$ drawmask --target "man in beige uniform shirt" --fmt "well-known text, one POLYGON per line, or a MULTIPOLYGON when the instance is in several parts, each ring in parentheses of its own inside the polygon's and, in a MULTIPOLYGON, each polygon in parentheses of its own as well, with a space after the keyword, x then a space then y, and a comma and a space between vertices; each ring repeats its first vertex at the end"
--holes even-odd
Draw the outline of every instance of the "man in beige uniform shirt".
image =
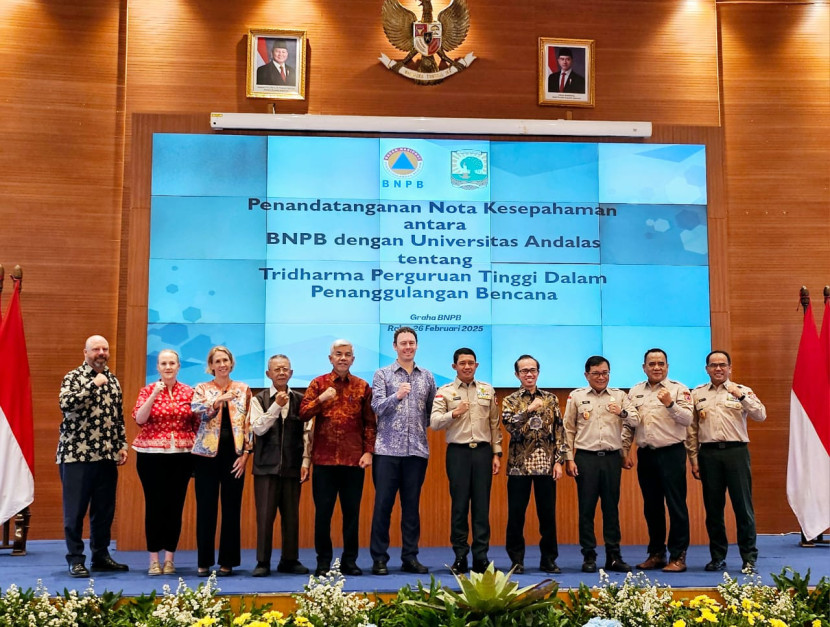
POLYGON ((693 476, 701 480, 711 560, 705 567, 706 572, 724 570, 728 544, 724 520, 725 498, 728 490, 736 520, 738 545, 743 562, 742 570, 754 573, 757 557, 756 532, 752 494, 752 479, 748 446, 747 417, 760 423, 766 419, 766 409, 750 388, 731 382, 731 357, 726 351, 711 351, 706 357, 706 370, 711 382, 698 386, 692 392, 695 411, 687 443, 693 476))
POLYGON ((492 477, 500 471, 502 451, 502 435, 499 426, 499 411, 494 388, 489 384, 474 379, 478 365, 474 351, 468 348, 459 348, 453 355, 453 368, 457 373, 456 379, 438 390, 433 404, 430 425, 433 430, 446 429, 446 465, 451 497, 451 542, 456 557, 451 569, 456 574, 467 572, 469 567, 467 557, 470 550, 468 516, 471 512, 473 570, 480 573, 487 569, 489 561, 488 554, 490 537, 489 508, 492 477))
POLYGON ((579 539, 583 556, 582 572, 596 573, 596 539, 594 531, 594 520, 597 502, 601 501, 606 562, 605 569, 617 572, 630 572, 631 568, 622 558, 620 549, 621 535, 618 509, 620 494, 621 471, 627 458, 638 421, 637 411, 624 393, 620 389, 609 388, 610 364, 603 356, 591 356, 585 363, 585 377, 590 386, 573 390, 568 398, 564 415, 566 473, 576 479, 579 516, 579 539))
MULTIPOLYGON (((682 572, 686 570, 685 558, 690 539, 688 511, 686 501, 686 444, 687 428, 692 422, 692 405, 690 392, 686 386, 667 378, 669 366, 666 352, 659 348, 652 348, 645 353, 643 367, 648 379, 629 389, 629 399, 636 408, 640 419, 636 432, 638 481, 643 495, 645 517, 649 534, 648 558, 636 567, 643 570, 662 568, 664 572, 682 572), (670 527, 667 541, 665 512, 668 508, 670 527), (669 563, 665 558, 666 547, 669 552, 669 563)), ((629 454, 628 463, 633 463, 633 456, 629 454)))

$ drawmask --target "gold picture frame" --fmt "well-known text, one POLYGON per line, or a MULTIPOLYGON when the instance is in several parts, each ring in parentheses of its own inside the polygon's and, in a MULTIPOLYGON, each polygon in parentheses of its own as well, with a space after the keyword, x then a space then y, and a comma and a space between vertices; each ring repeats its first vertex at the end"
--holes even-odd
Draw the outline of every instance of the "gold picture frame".
POLYGON ((285 29, 249 29, 248 34, 248 53, 246 91, 247 97, 254 98, 300 100, 305 100, 306 66, 306 31, 285 29))
POLYGON ((540 105, 576 107, 594 107, 595 80, 594 59, 594 40, 553 38, 539 37, 538 97, 540 105))

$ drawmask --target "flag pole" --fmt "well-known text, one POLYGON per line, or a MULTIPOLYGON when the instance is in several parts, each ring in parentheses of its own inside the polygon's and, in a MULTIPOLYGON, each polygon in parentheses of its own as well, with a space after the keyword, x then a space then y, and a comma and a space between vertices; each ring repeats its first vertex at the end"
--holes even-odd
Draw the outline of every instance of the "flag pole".
MULTIPOLYGON (((11 277, 14 283, 19 283, 20 285, 19 291, 22 292, 22 280, 23 274, 22 269, 20 265, 15 265, 15 266, 11 273, 11 277)), ((0 285, 3 283, 0 279, 0 285)))
MULTIPOLYGON (((27 552, 27 544, 31 515, 31 511, 28 505, 0 526, 0 549, 12 549, 11 556, 25 556, 27 552)), ((18 286, 18 292, 22 292, 22 269, 20 265, 15 265, 10 275, 14 285, 18 286)), ((0 292, 2 294, 5 271, 0 263, 0 292)))

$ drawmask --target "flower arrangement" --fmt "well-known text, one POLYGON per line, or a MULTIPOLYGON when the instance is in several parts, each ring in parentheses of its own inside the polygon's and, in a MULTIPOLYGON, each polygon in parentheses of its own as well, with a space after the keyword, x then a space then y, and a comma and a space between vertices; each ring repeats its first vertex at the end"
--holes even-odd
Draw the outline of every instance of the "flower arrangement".
POLYGON ((622 583, 614 583, 601 573, 600 586, 590 590, 586 585, 569 591, 567 600, 555 595, 555 584, 547 582, 521 589, 509 579, 511 573, 490 572, 459 580, 460 591, 449 590, 431 577, 429 588, 419 582, 414 589, 406 585, 392 601, 374 603, 364 595, 344 592, 345 580, 336 567, 323 577, 311 577, 303 592, 293 595, 298 609, 287 616, 265 604, 234 613, 227 598, 220 596, 214 575, 196 589, 189 589, 182 579, 174 592, 166 585, 161 592, 130 599, 109 591, 99 596, 94 592, 92 579, 84 592, 68 591, 52 597, 40 582, 34 590, 11 585, 0 597, 0 627, 378 627, 643 627, 830 627, 830 579, 824 577, 811 587, 809 570, 806 577, 787 569, 774 576, 775 586, 763 585, 758 575, 746 575, 741 582, 725 574, 716 599, 705 594, 683 600, 673 598, 671 588, 658 586, 641 573, 628 575, 622 583))
POLYGON ((341 627, 365 627, 369 625, 368 614, 375 604, 364 595, 355 593, 345 594, 343 591, 345 580, 339 569, 339 560, 335 560, 332 568, 327 574, 320 577, 311 576, 302 594, 293 595, 297 605, 296 617, 305 619, 316 627, 336 626, 341 627))

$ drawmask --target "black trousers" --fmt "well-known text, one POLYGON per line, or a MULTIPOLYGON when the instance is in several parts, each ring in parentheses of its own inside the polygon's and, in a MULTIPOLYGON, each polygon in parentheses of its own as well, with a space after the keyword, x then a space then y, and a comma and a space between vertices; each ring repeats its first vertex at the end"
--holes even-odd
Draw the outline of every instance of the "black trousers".
POLYGON ((182 513, 193 468, 193 455, 189 453, 149 453, 137 452, 136 463, 137 473, 142 484, 145 498, 145 533, 147 550, 154 553, 163 550, 176 552, 182 525, 182 513))
POLYGON ((702 444, 698 456, 703 498, 706 515, 705 521, 710 543, 710 554, 713 559, 722 560, 727 556, 728 544, 724 517, 726 494, 728 490, 736 520, 738 546, 743 561, 756 561, 758 554, 756 543, 756 530, 752 494, 752 482, 749 450, 744 442, 725 448, 702 444))
POLYGON ((312 485, 312 492, 315 505, 315 545, 318 567, 329 567, 333 557, 333 549, 331 537, 331 521, 337 499, 339 495, 342 518, 343 548, 341 563, 352 564, 356 562, 359 549, 359 525, 360 509, 365 477, 365 470, 356 466, 332 465, 315 465, 313 470, 312 485))
POLYGON ((219 503, 221 497, 221 523, 218 562, 220 566, 227 568, 238 566, 240 562, 240 524, 241 506, 244 483, 244 475, 237 479, 232 474, 232 466, 237 457, 231 435, 225 436, 223 431, 219 444, 217 456, 212 458, 194 455, 195 477, 195 490, 197 505, 197 563, 199 568, 209 568, 215 564, 215 540, 219 503))
POLYGON ((594 529, 594 523, 597 501, 601 503, 606 560, 610 562, 621 557, 620 547, 621 537, 618 506, 620 497, 620 488, 623 459, 619 451, 595 452, 577 450, 574 456, 579 473, 576 478, 579 518, 579 541, 584 559, 596 560, 596 539, 594 529))
POLYGON ((531 475, 525 476, 509 475, 507 483, 508 509, 508 517, 506 533, 506 550, 512 563, 523 563, 525 552, 524 527, 527 507, 530 500, 531 488, 534 493, 541 538, 539 545, 542 559, 557 560, 558 550, 556 526, 556 484, 551 475, 531 475))
POLYGON ((388 548, 390 540, 389 535, 391 515, 397 494, 400 492, 402 544, 401 555, 402 563, 417 558, 420 535, 420 516, 419 507, 421 490, 425 477, 428 459, 415 456, 400 457, 375 454, 372 466, 372 475, 375 488, 375 499, 371 532, 370 549, 373 560, 385 562, 389 560, 388 548))
POLYGON ((270 564, 272 552, 274 524, 278 510, 280 514, 281 534, 281 561, 288 562, 298 561, 299 513, 301 486, 299 478, 281 477, 277 475, 253 475, 257 530, 257 563, 270 564))
POLYGON ((446 453, 446 464, 451 500, 451 527, 450 540, 456 557, 464 557, 470 552, 468 514, 472 522, 472 554, 474 562, 488 562, 488 555, 490 536, 489 509, 492 480, 492 447, 488 444, 480 445, 474 448, 461 444, 449 444, 446 453))
POLYGON ((109 555, 108 549, 111 538, 111 526, 114 516, 116 501, 116 492, 118 472, 116 462, 108 461, 62 463, 58 466, 62 483, 63 521, 67 551, 66 558, 69 565, 84 563, 83 522, 88 510, 90 523, 90 547, 92 562, 100 561, 109 555))
POLYGON ((645 447, 638 448, 638 461, 637 465, 638 481, 643 495, 644 511, 649 537, 648 551, 649 555, 665 553, 667 547, 671 559, 676 559, 688 548, 690 540, 689 519, 686 501, 687 486, 686 481, 686 452, 683 442, 669 446, 652 449, 645 447), (668 510, 670 524, 667 542, 665 508, 668 510))

